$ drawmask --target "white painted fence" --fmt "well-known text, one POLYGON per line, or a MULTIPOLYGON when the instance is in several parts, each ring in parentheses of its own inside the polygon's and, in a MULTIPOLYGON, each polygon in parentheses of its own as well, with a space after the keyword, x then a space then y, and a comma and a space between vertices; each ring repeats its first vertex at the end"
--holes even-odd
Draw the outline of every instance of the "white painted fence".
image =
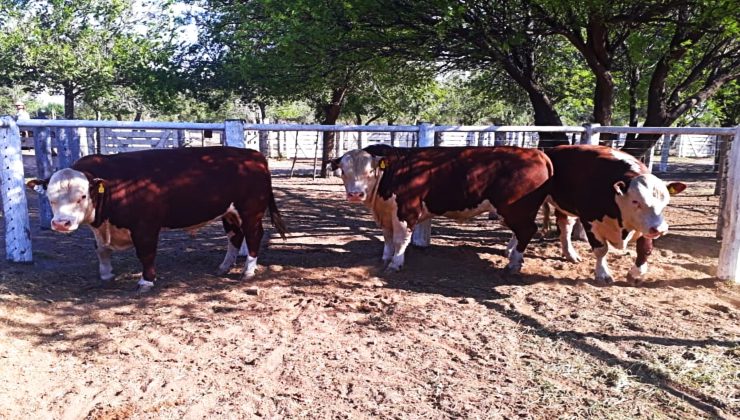
MULTIPOLYGON (((537 132, 567 133, 574 143, 598 144, 600 133, 621 134, 701 135, 720 136, 726 138, 734 136, 734 145, 740 144, 740 128, 672 127, 608 127, 599 125, 538 127, 534 126, 435 126, 425 123, 408 126, 367 126, 276 124, 246 124, 241 120, 228 120, 223 123, 184 123, 63 120, 27 120, 22 123, 24 128, 36 128, 40 138, 36 141, 37 152, 43 152, 36 158, 40 176, 47 176, 50 172, 49 158, 44 154, 50 152, 48 137, 43 134, 46 127, 68 128, 60 131, 57 140, 59 150, 58 169, 71 165, 79 157, 93 150, 80 133, 81 128, 94 129, 125 130, 160 130, 155 145, 166 146, 182 145, 182 130, 210 130, 224 134, 224 144, 230 146, 259 148, 267 155, 284 153, 285 157, 299 153, 307 157, 315 156, 319 142, 314 137, 312 148, 296 134, 291 147, 290 133, 317 133, 327 131, 356 134, 341 134, 336 152, 376 142, 394 133, 399 146, 429 147, 434 145, 435 133, 441 133, 441 145, 495 145, 508 144, 533 147, 537 132), (265 142, 260 144, 259 137, 248 133, 260 131, 274 133, 276 139, 282 132, 283 138, 270 149, 265 142)), ((20 140, 18 128, 12 118, 4 116, 0 124, 0 150, 3 156, 1 185, 6 228, 6 256, 11 262, 31 261, 31 242, 25 191, 23 187, 23 168, 20 162, 20 140)), ((740 156, 740 147, 732 147, 726 193, 722 200, 721 227, 724 232, 718 270, 718 277, 740 283, 740 156)), ((430 242, 431 222, 419 224, 412 238, 413 243, 420 246, 428 246, 430 242)), ((142 134, 139 144, 116 143, 116 152, 152 146, 152 139, 145 141, 142 134)), ((41 205, 42 218, 46 211, 41 205)))

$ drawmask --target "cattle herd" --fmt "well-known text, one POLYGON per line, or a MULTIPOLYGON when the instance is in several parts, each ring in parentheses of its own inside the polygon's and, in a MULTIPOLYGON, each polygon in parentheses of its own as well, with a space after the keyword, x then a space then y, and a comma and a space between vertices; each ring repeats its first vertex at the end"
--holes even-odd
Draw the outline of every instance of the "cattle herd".
MULTIPOLYGON (((437 215, 462 220, 486 212, 495 212, 513 233, 507 248, 509 260, 506 270, 514 274, 521 269, 525 250, 537 230, 536 218, 541 205, 554 205, 564 258, 574 262, 581 260, 570 241, 573 225, 580 219, 596 258, 595 279, 605 284, 614 281, 605 260, 610 245, 622 249, 636 239, 637 257, 627 279, 636 283, 645 275, 653 240, 667 232, 668 226, 662 214, 671 196, 685 190, 685 184, 677 182, 667 184, 650 173, 643 163, 625 153, 603 146, 560 146, 544 151, 513 147, 399 148, 377 145, 350 151, 331 162, 332 170, 341 171, 347 201, 367 205, 384 236, 383 262, 389 271, 401 270, 414 226, 437 215)), ((110 262, 112 251, 134 247, 142 266, 142 277, 137 284, 141 292, 152 288, 156 277, 155 262, 159 232, 164 229, 194 230, 220 216, 228 238, 226 255, 218 270, 224 274, 235 264, 239 248, 246 242, 247 256, 242 278, 254 277, 263 232, 262 219, 266 212, 283 239, 287 231, 275 202, 267 160, 257 151, 228 147, 147 150, 113 155, 89 155, 44 180, 34 179, 26 184, 49 198, 53 214, 51 228, 58 232, 71 232, 86 224, 94 233, 101 281, 110 281, 114 276, 110 262)))

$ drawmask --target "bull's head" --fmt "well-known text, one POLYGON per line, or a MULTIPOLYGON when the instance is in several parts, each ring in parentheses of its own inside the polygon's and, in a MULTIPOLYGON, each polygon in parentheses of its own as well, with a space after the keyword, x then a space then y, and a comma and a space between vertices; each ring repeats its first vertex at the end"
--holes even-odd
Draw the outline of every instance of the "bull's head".
POLYGON ((668 225, 663 215, 663 211, 668 204, 670 196, 680 193, 687 187, 684 183, 674 182, 666 185, 662 180, 651 174, 644 174, 631 179, 628 185, 624 182, 620 181, 614 184, 615 196, 615 201, 619 208, 625 227, 636 230, 652 240, 668 232, 668 225))
POLYGON ((374 156, 363 150, 357 149, 345 153, 342 157, 332 160, 330 163, 332 171, 341 170, 341 176, 345 187, 347 200, 351 202, 363 202, 368 198, 378 180, 379 174, 378 167, 381 163, 382 157, 374 156))
POLYGON ((74 231, 83 223, 90 223, 94 220, 95 208, 93 196, 102 194, 105 188, 103 180, 91 176, 82 172, 67 168, 56 172, 47 180, 34 179, 27 182, 28 187, 47 195, 54 215, 51 221, 51 227, 54 231, 67 233, 74 231))

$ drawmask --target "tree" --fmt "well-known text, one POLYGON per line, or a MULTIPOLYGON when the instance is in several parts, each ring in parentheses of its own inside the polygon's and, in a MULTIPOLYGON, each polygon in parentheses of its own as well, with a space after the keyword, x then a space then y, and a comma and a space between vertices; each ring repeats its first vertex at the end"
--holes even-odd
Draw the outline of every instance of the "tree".
MULTIPOLYGON (((257 0, 234 3, 228 0, 205 0, 209 11, 201 16, 200 23, 204 30, 201 39, 203 50, 199 56, 202 60, 199 67, 213 70, 200 72, 211 86, 237 92, 246 97, 275 101, 306 100, 312 102, 320 115, 321 124, 331 125, 336 123, 349 94, 373 82, 373 76, 384 72, 402 74, 398 69, 413 63, 393 59, 382 52, 376 40, 376 34, 359 24, 363 16, 362 2, 319 2, 284 0, 257 0)), ((334 149, 334 133, 326 132, 324 136, 322 159, 327 164, 334 149)), ((326 176, 326 165, 322 165, 322 176, 326 176)))
POLYGON ((24 3, 24 13, 18 13, 5 25, 11 32, 6 36, 19 42, 14 51, 15 67, 21 70, 12 78, 17 82, 27 83, 34 91, 46 89, 64 94, 65 118, 72 119, 75 115, 75 101, 84 96, 89 102, 110 92, 113 86, 134 86, 143 80, 142 73, 151 69, 157 45, 153 39, 133 31, 136 16, 133 10, 133 3, 127 0, 30 0, 24 3))
MULTIPOLYGON (((503 70, 512 82, 525 92, 532 107, 535 125, 562 125, 562 120, 545 85, 545 78, 541 68, 549 58, 545 52, 549 41, 544 27, 534 16, 527 0, 518 0, 459 2, 451 0, 398 0, 378 2, 379 6, 364 20, 367 27, 378 27, 385 22, 391 27, 388 45, 396 45, 392 48, 404 50, 409 56, 417 55, 441 62, 443 68, 464 71, 485 71, 497 68, 503 70)), ((567 136, 553 133, 540 133, 541 147, 547 147, 567 143, 567 136)))

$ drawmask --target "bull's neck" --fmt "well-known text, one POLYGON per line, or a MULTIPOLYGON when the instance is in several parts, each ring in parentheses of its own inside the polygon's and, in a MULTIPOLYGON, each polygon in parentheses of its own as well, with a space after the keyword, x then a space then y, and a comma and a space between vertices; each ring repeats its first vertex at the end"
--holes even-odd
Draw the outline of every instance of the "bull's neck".
POLYGON ((372 210, 374 207, 378 192, 378 190, 384 171, 378 168, 376 169, 378 174, 374 178, 374 182, 368 187, 369 193, 364 202, 365 205, 372 210))

